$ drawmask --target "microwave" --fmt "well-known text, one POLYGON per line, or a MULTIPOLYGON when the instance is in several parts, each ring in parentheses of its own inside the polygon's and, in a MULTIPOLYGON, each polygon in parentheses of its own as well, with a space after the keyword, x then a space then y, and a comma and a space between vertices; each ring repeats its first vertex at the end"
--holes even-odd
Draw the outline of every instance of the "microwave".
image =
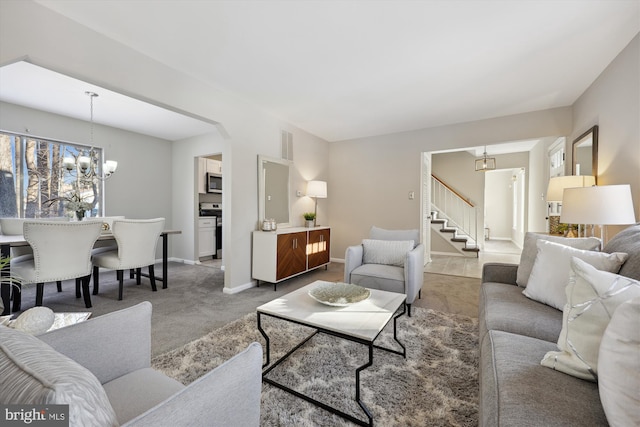
POLYGON ((214 173, 206 173, 206 189, 207 193, 222 193, 222 175, 214 173))

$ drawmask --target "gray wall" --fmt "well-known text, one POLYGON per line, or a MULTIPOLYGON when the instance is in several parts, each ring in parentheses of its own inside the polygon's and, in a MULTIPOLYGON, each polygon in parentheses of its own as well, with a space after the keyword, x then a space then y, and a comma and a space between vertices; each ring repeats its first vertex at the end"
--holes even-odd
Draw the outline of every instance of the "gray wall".
MULTIPOLYGON (((637 35, 630 43, 612 62, 576 102, 573 107, 573 131, 569 134, 567 151, 568 155, 567 174, 571 172, 571 142, 595 124, 599 125, 598 166, 597 185, 630 184, 635 208, 636 222, 640 215, 640 35, 637 35)), ((611 226, 607 231, 610 238, 623 227, 619 226, 611 226)))
MULTIPOLYGON (((329 205, 332 229, 332 258, 343 259, 346 247, 359 242, 366 236, 372 225, 388 228, 420 228, 420 199, 408 200, 408 191, 415 191, 420 194, 421 152, 438 151, 511 141, 522 140, 569 134, 571 130, 571 109, 567 107, 479 121, 339 142, 331 143, 330 162, 329 205)), ((475 180, 471 184, 474 189, 472 193, 475 200, 479 184, 475 180)), ((525 159, 525 163, 507 167, 528 166, 525 159)))

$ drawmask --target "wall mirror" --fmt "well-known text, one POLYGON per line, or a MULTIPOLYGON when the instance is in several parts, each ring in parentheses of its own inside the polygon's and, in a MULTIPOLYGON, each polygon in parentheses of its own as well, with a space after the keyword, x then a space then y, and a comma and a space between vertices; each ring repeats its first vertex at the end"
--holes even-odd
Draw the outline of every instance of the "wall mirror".
POLYGON ((273 218, 279 226, 290 226, 290 162, 286 160, 277 159, 259 155, 258 160, 259 207, 259 218, 260 224, 264 218, 273 218))
POLYGON ((598 143, 598 126, 594 126, 573 141, 572 162, 572 175, 580 175, 578 176, 590 175, 595 177, 597 182, 597 165, 598 143))

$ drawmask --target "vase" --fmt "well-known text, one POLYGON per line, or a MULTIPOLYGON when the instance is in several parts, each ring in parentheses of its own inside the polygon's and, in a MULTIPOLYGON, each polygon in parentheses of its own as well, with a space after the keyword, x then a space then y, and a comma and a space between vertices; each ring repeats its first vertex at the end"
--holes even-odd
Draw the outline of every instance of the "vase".
POLYGON ((76 217, 78 221, 82 221, 85 215, 85 211, 83 210, 77 210, 79 211, 75 211, 76 217))
POLYGON ((313 228, 314 226, 315 221, 313 220, 305 220, 305 227, 309 228, 313 228))

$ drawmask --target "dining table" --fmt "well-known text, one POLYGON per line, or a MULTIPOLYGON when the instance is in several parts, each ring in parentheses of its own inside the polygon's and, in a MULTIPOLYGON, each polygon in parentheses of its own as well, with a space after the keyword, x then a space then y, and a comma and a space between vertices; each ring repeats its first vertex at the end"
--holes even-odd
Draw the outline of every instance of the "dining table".
MULTIPOLYGON (((0 286, 0 294, 3 305, 3 310, 1 315, 7 315, 21 310, 21 297, 20 292, 13 292, 13 308, 10 307, 11 297, 11 288, 12 284, 7 281, 3 280, 0 286)), ((155 279, 163 283, 162 289, 168 288, 168 235, 181 234, 181 230, 162 230, 160 237, 162 240, 162 277, 156 276, 155 279)), ((29 246, 29 243, 25 240, 23 235, 4 235, 0 234, 0 255, 4 258, 10 257, 10 253, 11 247, 29 246)), ((109 232, 102 232, 97 241, 106 241, 115 240, 113 233, 109 232)), ((0 276, 5 277, 11 276, 10 263, 8 263, 0 272, 0 276)))

